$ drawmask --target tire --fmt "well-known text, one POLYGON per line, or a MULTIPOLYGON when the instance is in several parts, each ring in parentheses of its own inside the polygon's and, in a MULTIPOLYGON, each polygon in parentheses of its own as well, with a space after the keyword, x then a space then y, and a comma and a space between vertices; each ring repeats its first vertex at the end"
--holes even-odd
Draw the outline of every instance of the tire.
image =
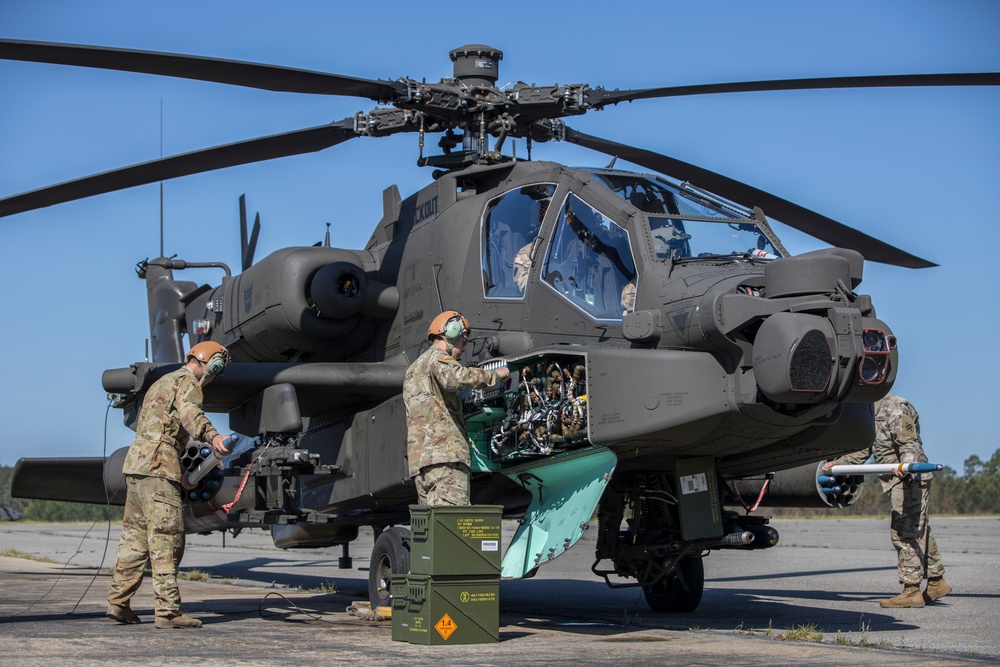
POLYGON ((689 613, 696 610, 702 598, 704 587, 704 566, 702 557, 689 557, 681 560, 678 565, 677 570, 655 584, 643 587, 646 602, 652 610, 660 612, 681 613, 689 613))
POLYGON ((372 609, 382 606, 391 606, 391 576, 397 574, 405 574, 409 572, 410 562, 410 532, 407 528, 399 527, 392 527, 382 532, 375 541, 371 556, 369 572, 369 598, 372 609))

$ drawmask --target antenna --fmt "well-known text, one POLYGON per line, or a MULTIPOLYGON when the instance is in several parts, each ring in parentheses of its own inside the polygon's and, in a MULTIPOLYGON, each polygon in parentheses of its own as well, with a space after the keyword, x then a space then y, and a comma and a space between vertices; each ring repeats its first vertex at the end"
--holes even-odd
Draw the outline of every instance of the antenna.
POLYGON ((242 271, 246 271, 252 265, 260 229, 260 215, 257 211, 252 231, 248 234, 245 193, 239 197, 241 244, 241 263, 242 271))
MULTIPOLYGON (((160 242, 160 257, 164 257, 164 190, 162 179, 159 183, 159 210, 160 242)), ((163 100, 161 97, 160 104, 160 158, 163 159, 163 100)))

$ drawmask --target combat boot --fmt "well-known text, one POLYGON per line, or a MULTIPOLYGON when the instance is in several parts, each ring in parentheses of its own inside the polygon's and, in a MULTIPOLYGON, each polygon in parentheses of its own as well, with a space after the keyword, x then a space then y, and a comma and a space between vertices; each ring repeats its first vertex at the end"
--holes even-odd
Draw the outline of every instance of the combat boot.
POLYGON ((111 604, 106 611, 106 616, 122 624, 139 624, 143 621, 127 606, 117 605, 111 604))
POLYGON ((925 606, 924 598, 918 585, 905 585, 904 590, 900 595, 892 598, 880 600, 880 606, 884 608, 920 608, 925 606))
POLYGON ((926 588, 923 594, 925 603, 930 604, 947 595, 953 591, 952 587, 941 577, 928 578, 926 588))
POLYGON ((155 627, 158 629, 190 629, 203 627, 200 620, 192 618, 182 614, 179 614, 171 617, 163 617, 157 616, 155 620, 155 627))

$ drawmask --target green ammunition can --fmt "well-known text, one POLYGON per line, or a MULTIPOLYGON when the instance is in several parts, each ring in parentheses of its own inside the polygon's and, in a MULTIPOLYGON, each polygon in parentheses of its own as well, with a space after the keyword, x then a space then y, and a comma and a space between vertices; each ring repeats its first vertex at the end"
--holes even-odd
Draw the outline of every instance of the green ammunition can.
POLYGON ((502 506, 425 506, 415 505, 410 507, 411 520, 410 559, 410 573, 418 575, 456 577, 499 576, 501 561, 501 530, 502 506))
POLYGON ((392 576, 392 640, 415 644, 432 645, 494 643, 499 641, 499 576, 467 578, 437 578, 429 576, 409 574, 392 576))

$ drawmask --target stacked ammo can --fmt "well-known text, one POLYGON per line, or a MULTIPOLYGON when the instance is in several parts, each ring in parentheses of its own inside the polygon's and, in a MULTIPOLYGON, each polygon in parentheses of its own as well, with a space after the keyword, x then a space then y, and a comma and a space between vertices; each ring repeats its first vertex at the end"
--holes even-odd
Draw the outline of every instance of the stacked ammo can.
POLYGON ((501 506, 434 506, 412 505, 411 509, 410 574, 392 576, 392 640, 417 644, 434 645, 491 643, 499 641, 499 593, 501 554, 501 506))

